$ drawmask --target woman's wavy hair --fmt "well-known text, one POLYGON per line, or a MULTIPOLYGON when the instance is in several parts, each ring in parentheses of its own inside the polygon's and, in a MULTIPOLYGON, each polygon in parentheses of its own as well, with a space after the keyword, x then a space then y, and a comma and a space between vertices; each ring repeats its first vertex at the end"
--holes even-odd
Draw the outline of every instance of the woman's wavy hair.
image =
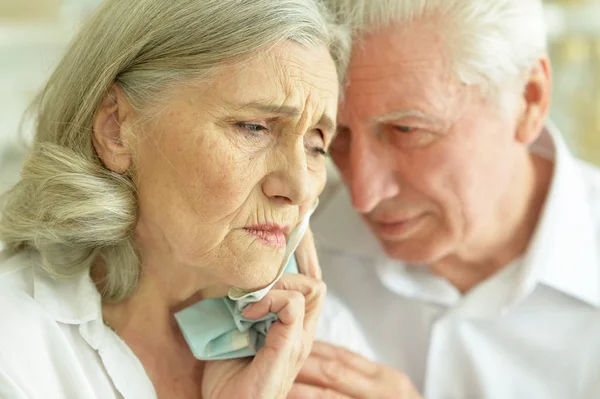
POLYGON ((343 27, 335 23, 318 0, 107 0, 85 24, 32 106, 36 122, 35 138, 19 182, 3 197, 0 218, 0 239, 10 252, 32 251, 41 257, 43 267, 55 276, 66 277, 86 271, 100 258, 107 267, 102 293, 103 300, 113 302, 125 299, 136 286, 141 269, 133 234, 137 219, 136 190, 133 173, 116 174, 104 167, 92 146, 92 125, 97 110, 113 84, 117 84, 136 111, 142 114, 156 105, 157 99, 167 88, 214 72, 231 60, 243 60, 288 40, 307 46, 326 45, 338 67, 340 79, 346 67, 350 44, 349 36, 343 27))

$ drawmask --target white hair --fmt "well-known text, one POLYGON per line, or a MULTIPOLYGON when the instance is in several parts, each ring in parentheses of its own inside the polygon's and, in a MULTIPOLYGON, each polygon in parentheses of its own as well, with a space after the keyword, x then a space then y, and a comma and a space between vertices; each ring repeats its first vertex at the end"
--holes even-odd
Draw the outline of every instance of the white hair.
POLYGON ((350 39, 345 29, 335 23, 319 0, 107 0, 83 27, 34 104, 37 123, 33 147, 24 167, 21 179, 4 198, 0 216, 0 238, 11 252, 28 251, 40 257, 45 268, 56 276, 68 276, 88 270, 98 259, 102 259, 107 268, 102 295, 105 300, 118 301, 127 297, 136 286, 140 266, 133 234, 137 219, 137 203, 134 171, 120 176, 104 167, 92 146, 92 125, 97 109, 113 84, 120 86, 129 102, 141 114, 151 114, 160 107, 160 96, 167 88, 201 77, 209 77, 220 68, 256 55, 286 41, 291 41, 307 46, 326 46, 342 75, 348 58, 350 39))
POLYGON ((485 91, 498 91, 508 82, 512 83, 521 79, 540 57, 546 56, 547 50, 546 30, 543 9, 541 0, 324 0, 331 10, 337 14, 339 20, 349 25, 356 36, 372 31, 383 29, 393 25, 401 28, 408 27, 413 23, 434 22, 448 45, 449 54, 453 62, 457 78, 465 84, 479 86, 485 91))

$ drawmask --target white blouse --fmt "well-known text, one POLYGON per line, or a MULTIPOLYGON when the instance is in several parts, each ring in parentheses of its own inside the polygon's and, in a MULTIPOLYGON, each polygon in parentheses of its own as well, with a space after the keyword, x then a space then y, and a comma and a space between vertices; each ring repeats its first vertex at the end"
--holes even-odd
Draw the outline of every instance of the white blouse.
MULTIPOLYGON (((103 323, 100 296, 88 274, 84 273, 72 278, 57 280, 44 271, 29 255, 23 253, 7 258, 0 253, 0 398, 21 399, 110 399, 114 398, 135 399, 149 399, 156 398, 155 390, 141 363, 123 340, 103 323)), ((334 298, 328 296, 317 334, 318 339, 342 345, 370 357, 372 353, 350 313, 334 298)))

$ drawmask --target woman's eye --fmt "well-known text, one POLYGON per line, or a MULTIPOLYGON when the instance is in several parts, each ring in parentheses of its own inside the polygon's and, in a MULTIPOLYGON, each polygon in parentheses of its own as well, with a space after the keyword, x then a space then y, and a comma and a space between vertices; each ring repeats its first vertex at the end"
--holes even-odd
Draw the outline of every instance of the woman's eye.
POLYGON ((328 154, 324 147, 324 136, 322 131, 318 130, 315 133, 311 132, 306 134, 309 136, 305 139, 305 146, 311 155, 315 157, 326 157, 328 154))
POLYGON ((251 123, 237 122, 236 126, 253 135, 258 135, 263 133, 264 132, 268 131, 268 128, 262 125, 258 124, 251 123))
POLYGON ((310 147, 309 149, 313 155, 327 157, 328 155, 327 151, 323 148, 319 147, 310 147))

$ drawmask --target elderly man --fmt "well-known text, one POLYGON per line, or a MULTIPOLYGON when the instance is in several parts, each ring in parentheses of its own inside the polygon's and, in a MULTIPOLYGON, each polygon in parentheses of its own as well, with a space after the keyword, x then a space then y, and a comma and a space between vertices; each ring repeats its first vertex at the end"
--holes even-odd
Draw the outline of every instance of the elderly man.
POLYGON ((321 344, 307 364, 322 373, 303 371, 297 391, 317 392, 324 389, 354 398, 413 397, 415 388, 427 398, 600 398, 600 171, 573 158, 557 130, 547 120, 551 91, 551 70, 548 58, 541 0, 329 0, 329 4, 351 25, 356 36, 339 117, 339 132, 330 152, 345 184, 325 202, 313 225, 325 282, 353 310, 383 366, 321 344))

